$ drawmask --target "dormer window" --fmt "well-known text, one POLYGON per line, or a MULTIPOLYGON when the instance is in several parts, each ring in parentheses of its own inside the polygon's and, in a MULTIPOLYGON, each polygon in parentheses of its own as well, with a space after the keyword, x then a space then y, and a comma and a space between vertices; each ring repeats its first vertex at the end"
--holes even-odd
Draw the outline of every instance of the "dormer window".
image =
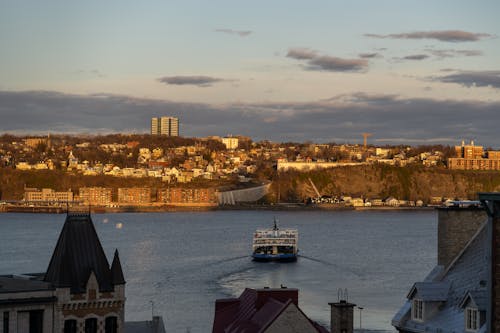
POLYGON ((415 299, 413 300, 412 309, 412 320, 421 321, 423 321, 424 317, 424 304, 423 300, 419 299, 415 299))
POLYGON ((478 309, 469 307, 465 309, 465 327, 466 331, 472 332, 476 332, 478 330, 479 326, 479 313, 478 309))

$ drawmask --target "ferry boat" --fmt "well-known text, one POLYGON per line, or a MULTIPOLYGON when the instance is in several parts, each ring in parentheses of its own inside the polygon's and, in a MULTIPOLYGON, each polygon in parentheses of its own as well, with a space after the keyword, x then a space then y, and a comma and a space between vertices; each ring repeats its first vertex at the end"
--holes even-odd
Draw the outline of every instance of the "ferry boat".
POLYGON ((254 234, 253 241, 253 251, 252 256, 255 261, 296 261, 298 250, 297 246, 298 240, 298 229, 279 229, 277 225, 276 218, 274 221, 274 227, 271 229, 257 229, 254 234))

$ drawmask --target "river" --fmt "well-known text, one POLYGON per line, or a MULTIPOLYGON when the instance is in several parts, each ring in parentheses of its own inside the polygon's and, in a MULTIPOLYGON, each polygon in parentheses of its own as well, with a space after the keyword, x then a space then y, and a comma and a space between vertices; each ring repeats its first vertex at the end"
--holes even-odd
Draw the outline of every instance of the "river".
MULTIPOLYGON (((347 289, 349 301, 362 308, 362 329, 394 331, 390 323, 392 316, 403 303, 407 293, 414 282, 422 280, 436 263, 437 228, 437 214, 433 211, 248 211, 212 211, 202 212, 97 214, 92 217, 105 252, 111 262, 114 249, 118 247, 126 281, 126 321, 151 319, 151 311, 163 317, 168 332, 211 332, 215 300, 219 298, 236 297, 247 287, 253 288, 286 286, 299 289, 299 306, 312 319, 329 326, 330 317, 328 302, 337 302, 339 289, 347 289), (250 259, 252 235, 255 229, 271 226, 275 217, 281 227, 299 229, 300 258, 294 263, 256 263, 250 259)), ((46 270, 66 215, 0 213, 0 274, 42 272, 46 270)), ((359 309, 355 308, 355 328, 359 328, 359 309)))

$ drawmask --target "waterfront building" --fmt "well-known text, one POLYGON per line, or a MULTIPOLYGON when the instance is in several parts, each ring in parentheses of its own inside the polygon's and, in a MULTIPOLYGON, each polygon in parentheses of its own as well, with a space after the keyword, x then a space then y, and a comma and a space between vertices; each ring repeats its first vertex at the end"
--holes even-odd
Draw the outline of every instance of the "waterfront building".
POLYGON ((83 203, 98 206, 104 206, 109 205, 112 201, 112 188, 96 187, 84 187, 79 189, 79 198, 83 203))
POLYGON ((498 271, 500 264, 500 193, 480 193, 479 198, 484 206, 469 206, 464 208, 459 205, 438 209, 438 245, 437 264, 424 280, 413 285, 407 295, 407 300, 392 320, 392 325, 400 332, 410 332, 414 333, 435 332, 447 333, 458 332, 500 332, 500 275, 498 271))
POLYGON ((24 201, 37 202, 73 202, 73 194, 72 190, 56 192, 55 190, 48 188, 44 188, 40 190, 36 188, 25 188, 24 197, 24 201))
POLYGON ((155 117, 151 118, 151 135, 179 136, 179 119, 174 117, 170 117, 164 116, 166 117, 155 117))
POLYGON ((132 188, 118 188, 118 202, 121 203, 139 205, 149 204, 151 201, 151 189, 147 187, 134 187, 132 188))
POLYGON ((157 195, 157 201, 161 203, 179 205, 204 205, 208 204, 212 205, 217 203, 216 193, 214 188, 191 188, 193 189, 185 188, 172 187, 158 190, 157 195))
POLYGON ((475 145, 473 140, 469 145, 465 145, 463 140, 461 146, 455 146, 455 152, 457 157, 448 159, 448 168, 454 170, 500 170, 500 151, 484 151, 483 147, 475 145))

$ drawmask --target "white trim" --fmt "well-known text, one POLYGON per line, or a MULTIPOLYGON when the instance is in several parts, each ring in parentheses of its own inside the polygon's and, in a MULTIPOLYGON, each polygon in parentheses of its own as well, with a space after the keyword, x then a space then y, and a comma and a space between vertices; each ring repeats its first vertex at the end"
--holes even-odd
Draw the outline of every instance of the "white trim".
POLYGON ((411 316, 412 320, 420 322, 424 322, 425 306, 425 302, 421 299, 414 299, 412 300, 411 309, 411 316))
POLYGON ((467 332, 476 332, 479 330, 480 326, 480 314, 478 309, 474 307, 466 307, 464 311, 464 317, 465 323, 464 322, 465 331, 467 332))

